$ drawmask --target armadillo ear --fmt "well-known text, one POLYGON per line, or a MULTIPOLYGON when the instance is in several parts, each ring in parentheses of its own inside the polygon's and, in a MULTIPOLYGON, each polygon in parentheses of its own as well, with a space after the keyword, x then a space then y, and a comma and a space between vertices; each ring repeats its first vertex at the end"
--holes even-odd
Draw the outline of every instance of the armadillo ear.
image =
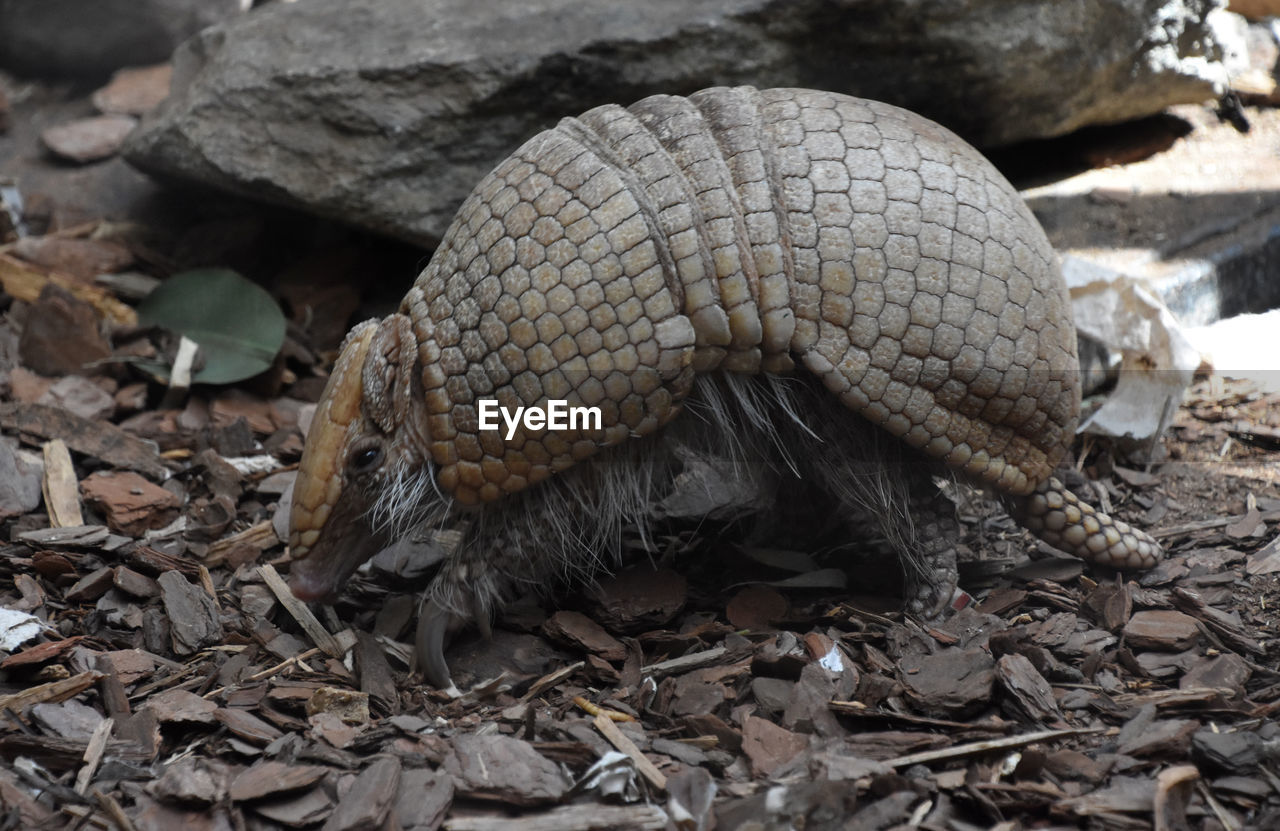
POLYGON ((363 402, 366 414, 383 432, 390 433, 408 416, 412 393, 412 375, 417 356, 417 346, 409 318, 401 314, 394 314, 380 321, 372 337, 362 372, 363 402))

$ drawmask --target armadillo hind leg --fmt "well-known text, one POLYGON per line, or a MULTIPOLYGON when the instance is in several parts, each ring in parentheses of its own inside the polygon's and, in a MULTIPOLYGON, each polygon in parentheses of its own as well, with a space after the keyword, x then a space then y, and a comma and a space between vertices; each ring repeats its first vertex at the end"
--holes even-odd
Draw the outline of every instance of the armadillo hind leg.
POLYGON ((928 618, 936 617, 949 605, 958 583, 956 542, 960 536, 954 508, 934 483, 934 474, 945 472, 940 465, 915 452, 870 425, 838 416, 840 405, 820 390, 806 404, 817 416, 806 420, 812 444, 807 453, 811 474, 848 514, 870 517, 900 558, 904 579, 907 611, 928 618))
POLYGON ((1051 476, 1026 497, 1006 496, 1005 500, 1013 516, 1041 539, 1055 548, 1088 561, 1117 568, 1144 569, 1153 567, 1161 557, 1161 547, 1150 535, 1096 509, 1066 488, 1058 478, 1051 476))
POLYGON ((955 515, 955 508, 942 494, 929 478, 911 489, 910 502, 915 535, 911 555, 906 562, 917 564, 916 568, 907 572, 907 610, 921 617, 932 618, 939 616, 947 609, 958 587, 958 576, 956 543, 960 535, 960 527, 955 515))
POLYGON ((823 467, 825 483, 829 490, 837 495, 841 506, 850 511, 860 510, 870 515, 899 557, 904 577, 905 608, 913 614, 927 618, 937 617, 948 606, 958 585, 956 542, 960 535, 954 509, 934 484, 930 475, 932 466, 918 464, 886 465, 861 470, 837 462, 823 467))

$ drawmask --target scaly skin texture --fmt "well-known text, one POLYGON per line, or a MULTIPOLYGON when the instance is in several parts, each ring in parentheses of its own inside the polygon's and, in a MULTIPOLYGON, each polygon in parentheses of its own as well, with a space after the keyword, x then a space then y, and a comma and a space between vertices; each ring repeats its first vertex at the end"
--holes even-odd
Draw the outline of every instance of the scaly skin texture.
POLYGON ((796 359, 854 410, 915 447, 1006 493, 1027 494, 1049 475, 1067 449, 1079 404, 1074 335, 1066 292, 1046 238, 1011 186, 977 152, 937 125, 900 109, 826 92, 735 89, 646 99, 630 109, 603 106, 533 138, 478 185, 402 306, 418 337, 433 458, 443 487, 462 503, 492 502, 633 435, 645 435, 672 418, 694 371, 780 371, 796 359), (479 432, 475 400, 483 396, 511 407, 562 397, 606 408, 604 434, 500 437, 479 432))
MULTIPOLYGON (((1051 476, 1070 446, 1080 401, 1076 345, 1067 292, 1045 234, 1008 182, 974 148, 927 119, 888 105, 821 91, 737 88, 647 98, 630 107, 601 106, 532 138, 477 185, 396 315, 351 333, 318 411, 296 484, 291 536, 294 590, 307 598, 334 592, 373 547, 417 524, 470 514, 483 529, 442 570, 433 619, 445 619, 442 603, 463 616, 487 614, 503 588, 457 596, 501 562, 513 572, 508 582, 535 582, 552 559, 566 572, 584 571, 582 553, 537 547, 538 483, 590 464, 607 464, 625 443, 649 441, 708 389, 700 377, 812 375, 846 408, 934 462, 1002 495, 1026 526, 1062 550, 1110 565, 1148 567, 1161 555, 1152 538, 1085 505, 1051 476), (603 411, 600 429, 489 431, 478 428, 482 398, 513 409, 559 399, 603 411), (501 546, 521 552, 509 564, 501 546)), ((954 549, 948 544, 914 543, 908 533, 898 547, 923 573, 922 609, 936 608, 954 585, 954 549)), ((714 408, 716 429, 735 434, 734 406, 714 408)), ((621 473, 608 481, 612 493, 640 494, 621 473)), ((760 434, 766 443, 786 433, 778 421, 760 434)), ((579 532, 570 528, 550 543, 566 548, 579 532)), ((759 424, 778 417, 742 406, 759 424)), ((877 497, 850 493, 848 499, 866 506, 877 497)), ((842 469, 826 471, 836 490, 842 469)))

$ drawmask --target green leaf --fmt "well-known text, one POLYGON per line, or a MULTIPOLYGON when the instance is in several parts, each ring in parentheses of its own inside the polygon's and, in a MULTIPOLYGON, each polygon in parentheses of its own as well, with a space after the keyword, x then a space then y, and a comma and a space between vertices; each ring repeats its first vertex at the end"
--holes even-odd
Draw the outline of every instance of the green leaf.
POLYGON ((165 281, 147 296, 138 307, 139 323, 161 327, 183 335, 200 344, 205 366, 192 378, 196 383, 226 384, 252 377, 270 367, 284 340, 285 318, 279 306, 266 290, 234 271, 227 269, 197 269, 176 274, 165 281))

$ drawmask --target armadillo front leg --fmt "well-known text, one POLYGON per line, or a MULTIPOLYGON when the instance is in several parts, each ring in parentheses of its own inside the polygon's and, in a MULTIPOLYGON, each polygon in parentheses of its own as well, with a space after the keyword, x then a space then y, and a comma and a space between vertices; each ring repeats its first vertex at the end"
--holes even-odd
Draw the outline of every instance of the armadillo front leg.
POLYGON ((491 633, 492 604, 509 597, 520 588, 550 580, 549 566, 556 562, 555 554, 525 535, 504 530, 496 536, 486 541, 479 557, 473 550, 461 555, 457 550, 449 556, 422 599, 415 641, 415 667, 430 684, 439 689, 450 689, 453 685, 447 662, 444 657, 444 647, 449 634, 469 624, 475 624, 486 637, 491 633))

